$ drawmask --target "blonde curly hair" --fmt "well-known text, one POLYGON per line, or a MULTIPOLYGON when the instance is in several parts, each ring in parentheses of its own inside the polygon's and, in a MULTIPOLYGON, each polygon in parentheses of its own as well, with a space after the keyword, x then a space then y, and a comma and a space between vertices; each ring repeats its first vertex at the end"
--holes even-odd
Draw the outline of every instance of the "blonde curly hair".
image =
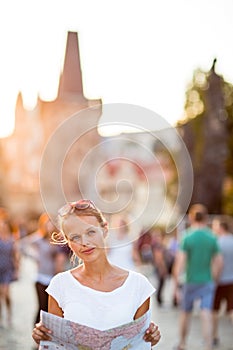
POLYGON ((68 241, 63 229, 63 224, 66 219, 72 215, 77 216, 92 216, 96 217, 97 220, 101 227, 105 227, 107 226, 107 222, 103 214, 96 206, 93 201, 92 201, 88 199, 83 199, 73 202, 69 202, 59 209, 58 214, 57 220, 58 222, 58 226, 60 230, 59 232, 54 232, 52 235, 52 243, 61 244, 66 244, 68 241))

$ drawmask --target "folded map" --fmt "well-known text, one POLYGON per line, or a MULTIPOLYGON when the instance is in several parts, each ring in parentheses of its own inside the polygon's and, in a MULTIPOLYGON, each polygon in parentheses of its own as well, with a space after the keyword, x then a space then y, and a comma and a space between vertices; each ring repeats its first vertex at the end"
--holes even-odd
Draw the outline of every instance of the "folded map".
POLYGON ((151 344, 143 340, 144 334, 150 323, 151 312, 149 311, 139 318, 129 323, 125 324, 103 331, 76 323, 46 312, 41 311, 41 321, 46 327, 52 331, 51 341, 41 341, 40 343, 39 350, 116 350, 146 350, 151 349, 151 344))

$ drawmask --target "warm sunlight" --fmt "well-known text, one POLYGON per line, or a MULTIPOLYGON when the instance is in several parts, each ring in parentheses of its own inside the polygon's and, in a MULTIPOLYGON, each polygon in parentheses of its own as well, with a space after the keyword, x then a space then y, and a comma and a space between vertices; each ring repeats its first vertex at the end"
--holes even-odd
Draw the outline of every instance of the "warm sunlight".
POLYGON ((14 97, 10 97, 4 101, 6 103, 2 103, 1 107, 0 108, 0 138, 5 137, 9 135, 13 132, 14 127, 15 111, 14 103, 15 103, 14 97))
POLYGON ((233 23, 230 18, 233 8, 233 3, 227 0, 214 0, 211 4, 198 0, 192 2, 192 16, 199 21, 190 27, 190 2, 179 0, 175 2, 168 0, 157 2, 148 0, 146 6, 140 1, 119 1, 111 5, 108 1, 102 0, 98 2, 73 0, 68 2, 47 1, 41 0, 36 8, 29 0, 7 2, 0 4, 0 40, 1 44, 0 71, 0 108, 1 138, 12 131, 16 98, 21 90, 25 108, 31 109, 35 107, 38 95, 42 100, 50 101, 56 98, 59 78, 63 63, 67 31, 78 31, 83 79, 84 95, 89 99, 102 99, 103 103, 132 103, 153 110, 173 125, 177 120, 182 119, 186 88, 192 77, 194 69, 199 68, 209 71, 213 58, 217 57, 216 71, 225 77, 229 82, 233 82, 233 73, 232 68, 233 48, 230 44, 233 23))

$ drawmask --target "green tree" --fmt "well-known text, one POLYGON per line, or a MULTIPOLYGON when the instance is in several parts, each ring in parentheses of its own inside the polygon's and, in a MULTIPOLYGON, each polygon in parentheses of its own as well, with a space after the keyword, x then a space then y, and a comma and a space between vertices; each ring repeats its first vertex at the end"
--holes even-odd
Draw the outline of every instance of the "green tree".
POLYGON ((215 214, 226 214, 233 215, 233 86, 227 82, 219 75, 215 71, 216 60, 214 60, 213 65, 209 72, 204 72, 198 68, 193 75, 193 79, 186 92, 185 115, 184 120, 179 122, 177 126, 190 154, 192 161, 194 173, 194 189, 191 204, 200 202, 206 205, 210 213, 215 214))

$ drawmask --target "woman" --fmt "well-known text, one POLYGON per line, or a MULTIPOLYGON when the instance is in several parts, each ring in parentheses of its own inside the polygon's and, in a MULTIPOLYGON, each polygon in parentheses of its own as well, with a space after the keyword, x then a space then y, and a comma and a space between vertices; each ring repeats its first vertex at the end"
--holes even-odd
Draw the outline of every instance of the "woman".
POLYGON ((36 324, 40 319, 40 310, 48 311, 48 295, 46 291, 50 281, 54 275, 65 270, 66 263, 67 257, 64 251, 61 250, 61 247, 57 246, 51 245, 50 241, 52 232, 54 232, 55 227, 46 213, 42 213, 39 218, 38 223, 38 229, 33 233, 21 239, 21 250, 24 255, 29 257, 33 259, 37 264, 37 272, 35 280, 35 286, 38 303, 38 308, 36 312, 35 320, 36 324))
MULTIPOLYGON (((63 243, 67 242, 75 257, 82 260, 82 264, 72 269, 62 273, 57 274, 51 281, 47 291, 49 295, 49 303, 48 312, 69 320, 78 323, 101 330, 112 328, 131 321, 140 317, 148 311, 150 303, 150 296, 154 293, 154 289, 145 276, 133 271, 128 271, 111 264, 108 260, 106 251, 105 242, 108 230, 108 225, 103 215, 91 200, 80 200, 80 201, 69 203, 60 209, 58 217, 60 230, 60 242, 63 243)), ((35 326, 32 335, 33 339, 38 343, 42 340, 51 340, 48 334, 49 330, 40 323, 35 326)), ((149 341, 153 346, 160 340, 160 333, 155 325, 152 322, 145 335, 145 341, 149 341)), ((58 235, 53 239, 57 242, 58 235)))

